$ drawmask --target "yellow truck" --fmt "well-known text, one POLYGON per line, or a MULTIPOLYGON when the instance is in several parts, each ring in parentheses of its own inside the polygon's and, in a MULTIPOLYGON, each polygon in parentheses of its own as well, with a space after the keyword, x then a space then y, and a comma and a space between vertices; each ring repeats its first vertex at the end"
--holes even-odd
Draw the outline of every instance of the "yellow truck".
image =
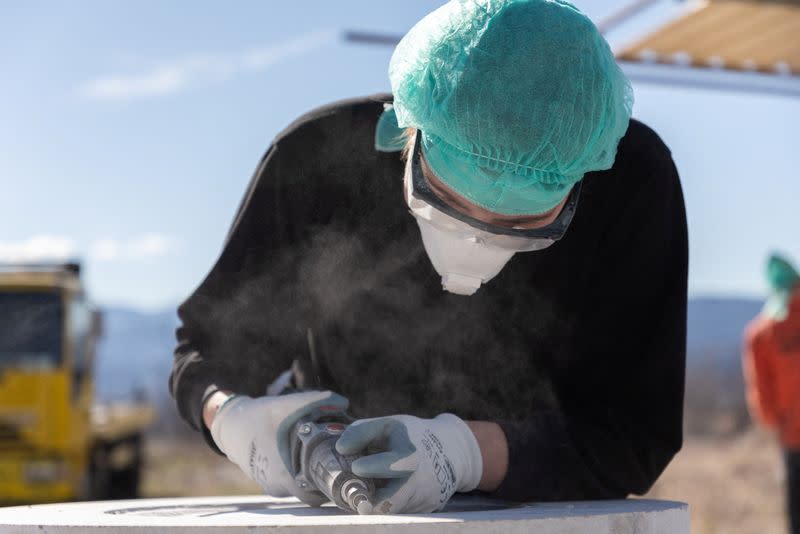
POLYGON ((0 265, 0 504, 34 503, 84 499, 131 498, 137 495, 142 455, 142 434, 154 417, 152 407, 143 404, 115 405, 98 405, 93 402, 93 364, 96 344, 102 329, 100 312, 87 300, 81 280, 79 263, 37 265, 0 265))

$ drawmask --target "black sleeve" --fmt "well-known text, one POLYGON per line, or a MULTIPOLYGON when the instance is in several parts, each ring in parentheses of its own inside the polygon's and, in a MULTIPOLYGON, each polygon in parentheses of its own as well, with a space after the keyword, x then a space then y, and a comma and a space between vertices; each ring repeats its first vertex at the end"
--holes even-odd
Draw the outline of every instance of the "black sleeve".
POLYGON ((315 229, 329 223, 335 210, 350 209, 341 185, 335 179, 333 165, 363 160, 352 145, 371 151, 375 120, 387 98, 387 94, 342 101, 318 108, 299 118, 276 137, 256 169, 227 237, 221 255, 203 282, 177 310, 182 324, 175 333, 178 341, 169 385, 181 416, 194 428, 203 432, 208 443, 215 448, 202 420, 202 404, 207 395, 218 389, 254 396, 262 396, 270 384, 308 350, 307 339, 301 325, 314 305, 298 288, 299 266, 315 229), (369 144, 361 138, 369 135, 369 144))
POLYGON ((581 260, 593 271, 591 288, 586 294, 572 334, 580 337, 581 357, 574 368, 567 369, 559 409, 534 413, 526 421, 499 421, 509 442, 509 470, 496 495, 515 500, 545 501, 618 498, 645 493, 681 447, 685 359, 688 242, 684 204, 678 175, 668 151, 653 133, 650 148, 630 155, 619 169, 638 183, 603 231, 597 249, 581 260))
POLYGON ((202 419, 202 400, 218 388, 255 396, 263 395, 268 384, 291 365, 295 347, 288 342, 289 336, 271 330, 269 312, 273 310, 286 281, 270 274, 291 272, 292 255, 287 252, 299 241, 304 228, 311 224, 313 207, 307 197, 295 191, 306 170, 302 156, 296 152, 297 139, 316 129, 320 112, 311 112, 305 119, 306 126, 294 124, 273 141, 254 172, 217 261, 199 287, 177 310, 182 325, 176 331, 177 344, 169 388, 177 403, 180 415, 195 429, 206 431, 202 419))
MULTIPOLYGON (((222 254, 206 278, 193 294, 179 307, 178 314, 182 324, 176 331, 177 344, 169 388, 176 401, 180 414, 193 428, 207 432, 202 421, 202 402, 205 396, 219 388, 254 395, 259 392, 242 391, 248 381, 241 379, 247 373, 255 373, 262 384, 267 384, 291 364, 290 355, 279 345, 261 346, 269 351, 273 366, 248 367, 247 354, 236 352, 244 349, 237 341, 231 328, 234 321, 252 321, 247 309, 251 303, 250 287, 259 277, 257 272, 282 248, 291 244, 291 237, 286 234, 283 222, 289 216, 288 207, 280 202, 285 183, 280 180, 280 148, 274 143, 262 159, 253 176, 226 240, 222 254)), ((214 447, 213 441, 206 435, 207 442, 214 447)), ((237 330, 242 333, 244 325, 240 325, 237 330)))

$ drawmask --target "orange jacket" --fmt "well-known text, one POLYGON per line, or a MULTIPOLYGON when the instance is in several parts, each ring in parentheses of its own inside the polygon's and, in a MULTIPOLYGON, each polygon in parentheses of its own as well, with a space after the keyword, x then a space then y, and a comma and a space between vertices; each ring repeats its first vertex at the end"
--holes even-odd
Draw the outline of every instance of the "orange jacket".
POLYGON ((788 448, 800 448, 800 290, 796 290, 793 295, 789 305, 789 314, 785 321, 779 322, 761 315, 752 321, 746 328, 743 362, 748 404, 753 417, 768 427, 776 430, 783 445, 788 448))

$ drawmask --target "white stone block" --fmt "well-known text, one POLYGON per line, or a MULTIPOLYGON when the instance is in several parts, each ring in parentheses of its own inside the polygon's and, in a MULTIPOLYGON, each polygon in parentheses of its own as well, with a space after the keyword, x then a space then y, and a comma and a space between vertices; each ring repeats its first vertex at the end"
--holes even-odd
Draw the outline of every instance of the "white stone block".
POLYGON ((221 497, 111 501, 24 506, 0 508, 0 533, 20 534, 135 533, 173 533, 228 534, 238 533, 335 534, 365 533, 392 534, 407 533, 514 534, 689 534, 688 505, 678 502, 632 499, 628 500, 510 505, 463 496, 455 498, 444 512, 433 514, 385 516, 378 515, 364 516, 352 515, 330 506, 310 508, 292 499, 281 499, 262 496, 221 497))

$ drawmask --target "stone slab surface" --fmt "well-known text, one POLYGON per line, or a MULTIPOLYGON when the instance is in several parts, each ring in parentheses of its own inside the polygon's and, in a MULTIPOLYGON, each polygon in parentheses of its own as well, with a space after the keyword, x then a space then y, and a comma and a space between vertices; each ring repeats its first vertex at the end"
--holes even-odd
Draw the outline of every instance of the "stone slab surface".
POLYGON ((629 500, 514 505, 465 496, 453 499, 445 511, 434 514, 383 516, 379 515, 363 516, 349 514, 332 506, 310 508, 293 499, 283 499, 264 496, 219 497, 85 502, 0 508, 0 533, 18 534, 106 533, 177 533, 200 532, 204 534, 263 533, 310 534, 315 533, 336 534, 372 532, 388 534, 433 532, 437 533, 544 534, 689 534, 688 505, 677 502, 633 499, 629 500))

